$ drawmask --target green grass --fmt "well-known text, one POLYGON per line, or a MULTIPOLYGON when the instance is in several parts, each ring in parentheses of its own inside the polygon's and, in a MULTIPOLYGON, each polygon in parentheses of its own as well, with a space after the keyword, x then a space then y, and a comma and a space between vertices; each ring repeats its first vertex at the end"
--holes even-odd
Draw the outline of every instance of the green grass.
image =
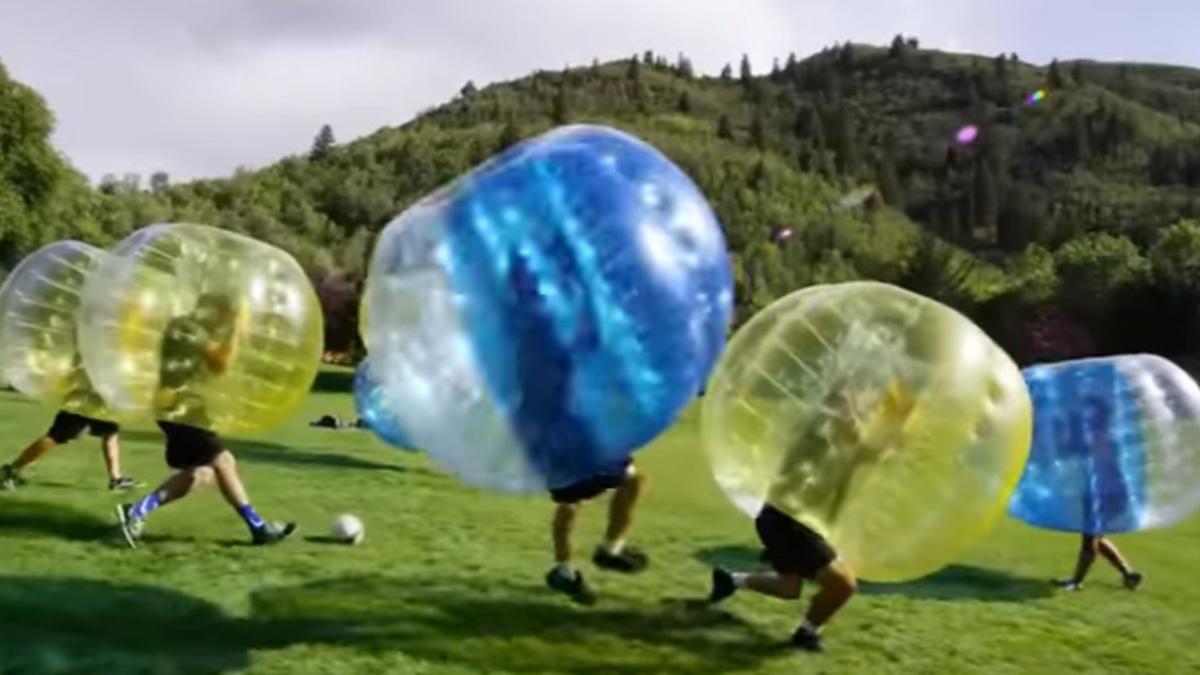
MULTIPOLYGON (((639 578, 616 577, 583 566, 602 601, 593 609, 578 608, 542 589, 542 575, 549 566, 548 499, 494 496, 462 488, 419 456, 392 451, 362 432, 309 429, 305 422, 323 412, 352 413, 345 374, 325 372, 318 391, 288 425, 260 437, 232 440, 256 505, 267 518, 295 518, 302 524, 301 538, 272 549, 247 548, 242 524, 214 493, 201 494, 154 514, 143 549, 126 550, 116 536, 96 445, 90 438, 60 449, 32 469, 30 486, 0 496, 0 673, 56 672, 469 673, 583 672, 588 673, 861 672, 865 673, 1200 672, 1200 586, 1200 520, 1163 532, 1118 538, 1123 551, 1148 575, 1142 591, 1121 591, 1114 571, 1098 565, 1085 593, 1052 595, 1047 580, 1072 566, 1076 539, 1005 522, 964 560, 928 579, 894 586, 866 586, 826 631, 826 655, 796 655, 781 646, 797 622, 801 606, 743 594, 718 611, 696 611, 683 601, 705 594, 712 561, 751 565, 756 553, 752 524, 728 506, 710 482, 699 447, 695 409, 642 457, 652 483, 633 538, 653 555, 652 568, 639 578), (353 512, 367 523, 367 542, 357 549, 320 542, 334 515, 353 512)), ((0 395, 0 436, 7 442, 2 461, 46 428, 53 412, 8 394, 0 395)), ((152 482, 165 474, 156 434, 133 432, 123 439, 127 472, 152 482)), ((603 507, 588 508, 576 545, 585 559, 603 527, 603 507)))

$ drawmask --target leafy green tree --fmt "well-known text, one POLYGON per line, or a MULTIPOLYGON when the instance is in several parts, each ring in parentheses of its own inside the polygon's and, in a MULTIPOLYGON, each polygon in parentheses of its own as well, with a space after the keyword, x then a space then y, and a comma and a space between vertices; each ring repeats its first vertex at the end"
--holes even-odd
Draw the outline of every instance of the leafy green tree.
POLYGON ((1143 284, 1150 274, 1150 264, 1141 254, 1135 244, 1125 236, 1102 233, 1091 233, 1068 241, 1054 253, 1054 258, 1061 282, 1060 298, 1064 306, 1089 317, 1100 317, 1109 309, 1118 292, 1143 284))
POLYGON ((844 175, 855 175, 860 167, 860 152, 853 119, 848 109, 842 105, 832 111, 830 115, 830 141, 835 154, 838 171, 844 175))
POLYGON ((720 79, 723 81, 728 81, 732 80, 732 66, 728 63, 726 63, 720 72, 720 79))
POLYGON ((53 117, 42 98, 33 90, 10 79, 4 67, 0 63, 0 268, 11 269, 23 254, 57 234, 49 219, 62 190, 73 190, 82 181, 60 158, 49 142, 53 127, 53 117))
POLYGON ((900 181, 895 159, 891 152, 885 152, 879 162, 876 173, 876 179, 884 201, 888 205, 897 209, 903 210, 905 201, 903 188, 900 181))
POLYGON ((692 79, 694 76, 694 68, 690 59, 680 53, 677 60, 676 67, 676 73, 680 76, 686 79, 692 79))
POLYGON ((684 114, 690 114, 692 111, 692 106, 689 90, 685 90, 680 93, 677 105, 677 110, 684 114))
POLYGON ((513 119, 509 119, 502 128, 497 143, 497 151, 502 151, 518 143, 522 138, 522 133, 519 125, 513 119))
POLYGON ((1155 280, 1159 286, 1172 295, 1195 300, 1200 298, 1200 220, 1186 219, 1181 220, 1160 232, 1156 241, 1149 251, 1148 256, 1155 280))
POLYGON ((766 136, 765 125, 763 120, 761 114, 756 114, 752 119, 750 130, 750 141, 753 146, 761 150, 766 147, 766 136))
POLYGON ((152 173, 149 180, 149 185, 151 192, 160 195, 165 194, 170 186, 170 181, 169 176, 164 170, 152 173))
POLYGON ((566 124, 570 116, 568 102, 566 87, 561 86, 557 89, 553 103, 552 120, 557 125, 561 125, 566 124))
POLYGON ((1013 262, 1009 270, 1009 274, 1022 302, 1029 306, 1043 306, 1050 302, 1058 292, 1059 282, 1053 254, 1037 244, 1030 244, 1013 262))
POLYGON ((1083 65, 1079 60, 1072 63, 1072 79, 1075 85, 1082 85, 1086 83, 1083 65))
POLYGON ((740 67, 740 80, 743 85, 748 85, 751 83, 753 76, 750 60, 747 54, 743 54, 742 57, 740 67))
POLYGON ((727 114, 722 114, 718 121, 717 134, 719 138, 727 140, 734 140, 734 134, 731 121, 727 114))
POLYGON ((974 194, 974 205, 973 224, 992 233, 993 239, 998 228, 999 212, 999 192, 993 172, 987 162, 982 162, 976 167, 973 186, 974 194))
POLYGON ((1065 83, 1057 59, 1053 59, 1050 64, 1048 70, 1048 82, 1051 87, 1057 89, 1061 89, 1065 83))
POLYGON ((313 142, 309 157, 312 161, 319 161, 324 159, 329 156, 336 142, 332 128, 329 124, 325 124, 320 129, 313 142))

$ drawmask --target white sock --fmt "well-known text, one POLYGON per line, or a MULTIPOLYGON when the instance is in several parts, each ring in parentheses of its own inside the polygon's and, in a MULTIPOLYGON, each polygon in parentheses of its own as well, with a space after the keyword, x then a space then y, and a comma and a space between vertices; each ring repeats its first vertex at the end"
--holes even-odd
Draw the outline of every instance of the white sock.
POLYGON ((624 539, 618 539, 612 542, 607 542, 603 544, 604 550, 609 554, 614 556, 619 555, 623 551, 624 545, 624 539))
POLYGON ((569 560, 564 562, 558 562, 556 565, 557 572, 562 576, 569 579, 573 579, 575 576, 575 571, 569 560))
POLYGON ((810 621, 806 619, 802 624, 802 628, 814 634, 820 634, 820 626, 813 625, 810 621))
POLYGON ((746 585, 749 575, 748 573, 735 572, 730 574, 735 587, 742 588, 746 585))

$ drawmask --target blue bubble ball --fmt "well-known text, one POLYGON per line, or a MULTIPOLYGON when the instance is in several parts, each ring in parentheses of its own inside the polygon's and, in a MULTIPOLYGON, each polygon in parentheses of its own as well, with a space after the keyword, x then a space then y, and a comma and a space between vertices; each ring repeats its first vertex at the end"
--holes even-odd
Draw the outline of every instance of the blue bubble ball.
POLYGON ((364 359, 356 369, 353 387, 354 400, 357 413, 365 426, 383 441, 398 448, 415 452, 415 449, 402 428, 395 412, 396 408, 388 401, 386 393, 379 385, 371 373, 369 359, 364 359))
POLYGON ((1184 370, 1162 357, 1140 354, 1076 360, 1033 366, 1024 371, 1034 408, 1033 440, 1028 462, 1011 500, 1009 514, 1032 525, 1055 530, 1099 535, 1166 527, 1194 514, 1200 506, 1200 387, 1184 370))
POLYGON ((723 349, 732 309, 732 279, 729 258, 719 221, 695 184, 657 149, 623 132, 598 126, 568 126, 512 147, 404 212, 381 232, 370 267, 366 304, 371 319, 366 337, 381 385, 397 406, 395 413, 412 441, 467 484, 506 492, 563 487, 618 466, 669 426, 700 388, 723 349))

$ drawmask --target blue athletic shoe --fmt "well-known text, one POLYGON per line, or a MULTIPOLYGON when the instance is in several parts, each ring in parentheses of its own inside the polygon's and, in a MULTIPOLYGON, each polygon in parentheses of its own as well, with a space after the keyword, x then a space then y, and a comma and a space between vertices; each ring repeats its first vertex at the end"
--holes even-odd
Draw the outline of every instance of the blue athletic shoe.
POLYGON ((297 527, 296 523, 289 522, 276 524, 268 523, 252 531, 252 543, 255 545, 268 545, 278 543, 284 540, 296 531, 297 527))

